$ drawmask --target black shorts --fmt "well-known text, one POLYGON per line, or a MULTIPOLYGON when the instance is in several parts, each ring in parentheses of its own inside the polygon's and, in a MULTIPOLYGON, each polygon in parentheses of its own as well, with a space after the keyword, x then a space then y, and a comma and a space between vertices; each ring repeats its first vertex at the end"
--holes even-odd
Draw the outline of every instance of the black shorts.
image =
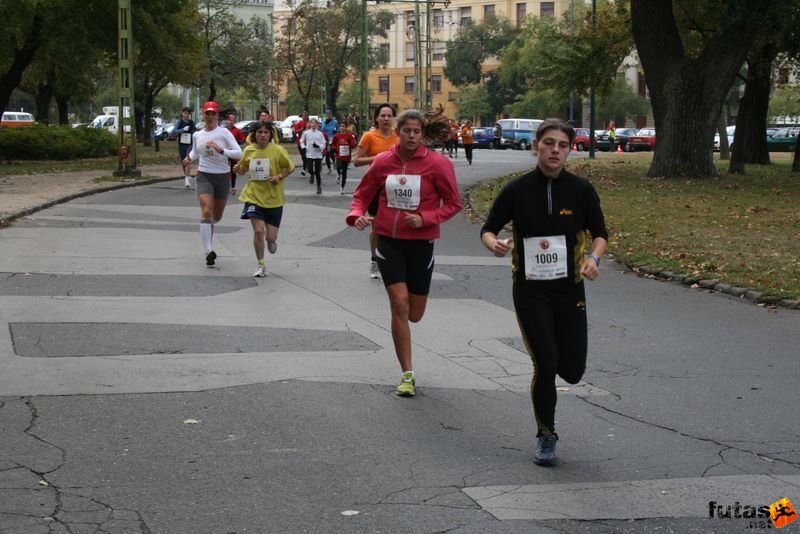
POLYGON ((191 150, 192 146, 191 144, 180 144, 180 142, 178 146, 179 148, 179 156, 181 160, 181 161, 186 158, 189 154, 191 150))
POLYGON ((279 228, 282 218, 283 207, 267 208, 251 203, 246 202, 243 208, 240 218, 245 219, 255 218, 264 220, 266 224, 279 228))
POLYGON ((397 283, 406 283, 409 293, 417 295, 429 295, 434 265, 434 244, 432 240, 393 239, 379 234, 376 252, 377 260, 383 282, 387 286, 397 283))

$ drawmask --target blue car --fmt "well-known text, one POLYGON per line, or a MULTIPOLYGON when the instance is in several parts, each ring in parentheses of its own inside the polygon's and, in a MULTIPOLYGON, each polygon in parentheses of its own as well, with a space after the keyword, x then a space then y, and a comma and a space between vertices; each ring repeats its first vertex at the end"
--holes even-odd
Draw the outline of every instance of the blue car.
MULTIPOLYGON (((472 129, 474 133, 473 138, 473 148, 491 148, 493 141, 492 127, 480 127, 472 129)), ((463 141, 459 133, 459 146, 463 146, 463 141)))

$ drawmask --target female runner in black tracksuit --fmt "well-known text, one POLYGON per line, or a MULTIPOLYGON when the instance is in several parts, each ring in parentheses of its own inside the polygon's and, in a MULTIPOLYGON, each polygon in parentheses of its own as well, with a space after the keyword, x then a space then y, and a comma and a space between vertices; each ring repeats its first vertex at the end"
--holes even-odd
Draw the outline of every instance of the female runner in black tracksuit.
POLYGON ((555 375, 570 383, 577 383, 585 372, 587 345, 586 303, 583 279, 595 280, 598 275, 600 259, 606 249, 608 237, 598 195, 590 182, 566 171, 564 166, 574 138, 574 129, 559 119, 546 119, 539 127, 532 147, 538 158, 535 170, 507 184, 495 200, 486 222, 481 229, 481 241, 495 256, 502 257, 512 248, 513 300, 523 339, 534 364, 531 394, 537 427, 537 447, 534 462, 539 465, 554 466, 556 439, 554 417, 556 401, 555 375), (513 238, 499 240, 497 235, 507 223, 513 222, 513 238), (585 258, 584 253, 588 240, 587 231, 592 235, 591 257, 585 258))

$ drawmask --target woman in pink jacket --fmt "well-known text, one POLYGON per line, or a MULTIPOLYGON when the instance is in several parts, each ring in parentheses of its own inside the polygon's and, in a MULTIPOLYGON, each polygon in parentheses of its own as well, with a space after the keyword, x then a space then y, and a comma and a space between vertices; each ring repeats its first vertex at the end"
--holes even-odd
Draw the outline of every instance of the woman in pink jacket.
POLYGON ((399 396, 414 396, 416 383, 412 364, 410 322, 420 322, 425 310, 433 272, 433 241, 441 236, 439 225, 457 214, 462 207, 452 162, 425 146, 424 142, 445 141, 449 133, 446 119, 440 114, 424 114, 413 108, 401 113, 397 118, 398 144, 388 151, 377 156, 355 191, 347 224, 362 230, 367 229, 374 218, 374 230, 378 237, 377 255, 379 268, 390 302, 392 335, 398 360, 404 375, 396 391, 399 396), (367 216, 367 207, 376 194, 379 194, 380 208, 375 218, 367 216))

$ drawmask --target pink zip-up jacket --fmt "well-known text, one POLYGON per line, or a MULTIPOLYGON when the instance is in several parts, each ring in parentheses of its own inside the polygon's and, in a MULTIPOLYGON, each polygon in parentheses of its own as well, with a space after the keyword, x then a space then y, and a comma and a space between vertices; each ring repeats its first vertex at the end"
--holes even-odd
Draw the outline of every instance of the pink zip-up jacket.
POLYGON ((400 239, 431 240, 440 238, 440 225, 461 211, 462 203, 456 180, 452 162, 447 158, 424 146, 420 145, 412 157, 404 164, 399 155, 399 145, 395 145, 392 149, 380 154, 371 164, 354 193, 350 212, 345 219, 348 225, 353 226, 357 218, 365 214, 371 201, 378 192, 380 205, 375 221, 375 232, 379 235, 400 239), (423 226, 419 228, 411 228, 405 223, 404 210, 388 207, 384 184, 389 174, 421 175, 420 198, 419 208, 412 212, 418 214, 423 218, 423 226))

